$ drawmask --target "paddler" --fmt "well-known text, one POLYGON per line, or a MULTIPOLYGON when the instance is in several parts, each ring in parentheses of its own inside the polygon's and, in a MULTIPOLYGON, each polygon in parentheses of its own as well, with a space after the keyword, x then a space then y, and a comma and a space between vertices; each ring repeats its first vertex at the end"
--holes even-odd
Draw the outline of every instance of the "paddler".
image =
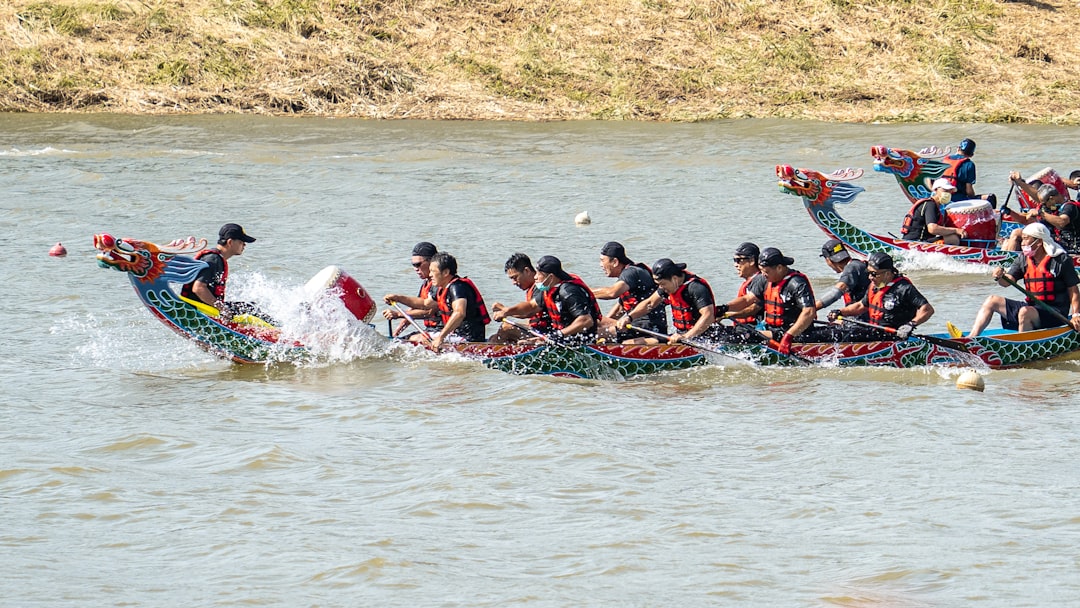
POLYGON ((905 217, 901 230, 901 235, 904 240, 939 242, 949 245, 957 245, 967 236, 963 228, 948 226, 948 218, 944 209, 957 189, 949 179, 943 177, 933 181, 931 197, 918 200, 913 205, 905 217))
MULTIPOLYGON (((1037 206, 1025 212, 1017 212, 1003 207, 1003 218, 1026 225, 1038 222, 1047 226, 1054 240, 1069 253, 1080 253, 1080 208, 1075 201, 1066 201, 1064 196, 1051 184, 1043 184, 1036 189, 1022 178, 1019 172, 1011 172, 1010 177, 1011 182, 1030 196, 1032 200, 1037 202, 1037 206)), ((1020 250, 1022 229, 1018 228, 1013 230, 1009 237, 1002 245, 1003 250, 1016 251, 1020 250)))
MULTIPOLYGON (((1012 264, 1007 270, 1001 267, 994 268, 993 278, 1001 286, 1010 285, 1004 280, 1006 276, 1014 282, 1023 276, 1025 289, 1036 298, 1068 320, 1072 330, 1080 331, 1080 291, 1077 286, 1080 281, 1069 254, 1053 240, 1049 230, 1044 224, 1036 222, 1023 227, 1021 242, 1023 257, 1012 264)), ((1003 329, 1025 331, 1062 326, 1062 319, 1039 306, 1030 298, 1023 300, 1015 300, 993 295, 986 299, 979 310, 970 333, 971 337, 978 336, 989 323, 993 314, 999 314, 1003 329)))
POLYGON ((844 305, 849 305, 862 299, 870 285, 867 263, 861 260, 853 259, 844 244, 839 239, 828 239, 821 248, 821 255, 830 269, 840 275, 836 283, 822 294, 816 301, 815 308, 820 310, 831 305, 842 297, 844 305))
MULTIPOLYGON (((597 301, 590 288, 577 276, 564 271, 560 260, 556 256, 546 255, 537 260, 534 291, 540 294, 539 302, 535 297, 513 306, 513 316, 534 315, 545 310, 551 321, 551 328, 545 338, 561 344, 581 344, 594 342, 601 314, 597 301)), ((504 308, 498 318, 509 316, 504 308)))
MULTIPOLYGON (((622 244, 613 241, 605 244, 600 250, 600 265, 606 276, 617 279, 613 285, 593 290, 595 297, 599 300, 619 299, 608 314, 600 320, 599 336, 610 340, 627 341, 644 341, 640 334, 636 334, 631 331, 620 331, 616 329, 617 320, 655 292, 657 285, 648 266, 641 263, 636 263, 629 259, 622 244)), ((662 307, 658 307, 636 322, 640 327, 655 332, 667 334, 667 321, 666 312, 662 307)))
POLYGON ((245 314, 256 316, 272 324, 277 324, 273 319, 252 302, 230 302, 225 300, 226 285, 229 273, 228 260, 244 253, 247 244, 255 242, 255 238, 247 235, 238 223, 226 223, 219 230, 219 237, 215 248, 205 249, 195 254, 194 258, 207 264, 206 268, 202 269, 193 281, 184 285, 181 289, 182 296, 217 308, 223 315, 230 316, 245 314))
POLYGON ((733 261, 736 272, 743 281, 738 289, 736 297, 728 303, 717 305, 716 314, 721 318, 729 318, 733 320, 737 328, 742 325, 755 325, 759 319, 763 310, 764 294, 765 288, 768 282, 758 265, 760 253, 759 247, 751 242, 743 242, 734 250, 733 261))
POLYGON ((485 341, 485 327, 491 321, 483 299, 477 287, 469 278, 458 276, 458 265, 455 257, 445 252, 439 252, 432 256, 429 271, 432 288, 425 298, 395 294, 388 294, 383 298, 387 303, 398 302, 413 309, 438 310, 443 326, 438 333, 432 335, 431 348, 438 351, 442 344, 452 338, 456 341, 479 342, 485 341))
POLYGON ((653 294, 638 304, 617 321, 617 329, 624 329, 633 322, 647 315, 657 308, 663 310, 663 305, 670 304, 675 332, 669 338, 668 342, 673 344, 681 341, 699 338, 708 340, 715 339, 718 326, 713 326, 716 319, 716 308, 714 296, 710 286, 704 279, 686 270, 687 265, 683 263, 676 263, 669 258, 661 258, 653 264, 651 271, 658 288, 653 294))
POLYGON ((779 342, 777 350, 783 354, 790 354, 791 345, 794 340, 801 337, 800 342, 813 338, 809 334, 816 316, 816 302, 810 282, 804 274, 791 268, 795 259, 783 255, 781 251, 775 248, 766 248, 761 253, 758 265, 768 281, 764 295, 764 322, 766 333, 771 339, 779 342))
POLYGON ((926 322, 934 314, 934 310, 927 300, 909 280, 896 269, 893 259, 887 253, 877 252, 870 255, 867 260, 868 274, 872 283, 866 293, 861 299, 829 313, 828 320, 836 322, 840 316, 855 319, 866 313, 869 323, 898 330, 895 334, 885 335, 879 331, 850 326, 844 328, 844 334, 837 334, 836 339, 842 341, 860 341, 886 338, 904 340, 908 339, 917 326, 926 322))
MULTIPOLYGON (((518 252, 511 255, 505 263, 505 274, 515 286, 525 292, 525 301, 508 306, 497 302, 493 303, 491 317, 496 321, 501 321, 507 317, 528 317, 528 325, 535 333, 546 334, 551 331, 551 319, 543 305, 542 293, 536 290, 536 271, 531 260, 526 254, 518 252)), ((535 339, 533 335, 509 323, 503 323, 502 327, 488 340, 492 343, 512 343, 524 340, 535 339)))
MULTIPOLYGON (((423 299, 428 298, 432 286, 430 278, 430 264, 432 259, 438 252, 437 247, 429 242, 418 242, 412 249, 410 262, 416 273, 422 282, 416 297, 423 299)), ((421 319, 426 332, 430 334, 439 332, 443 324, 441 318, 436 309, 414 308, 405 312, 415 319, 421 319)), ((396 319, 403 319, 393 333, 394 337, 400 335, 403 330, 410 325, 401 312, 394 308, 383 310, 383 317, 389 320, 396 319)), ((422 335, 418 332, 409 336, 410 341, 422 341, 422 335)))

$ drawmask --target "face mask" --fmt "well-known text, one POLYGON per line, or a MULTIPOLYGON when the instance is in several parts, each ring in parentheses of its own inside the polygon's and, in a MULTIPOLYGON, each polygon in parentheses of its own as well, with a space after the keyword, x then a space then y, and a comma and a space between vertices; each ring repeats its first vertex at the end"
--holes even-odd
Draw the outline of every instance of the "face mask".
POLYGON ((947 191, 943 191, 937 194, 937 198, 938 202, 943 205, 948 204, 951 200, 951 193, 947 191))
POLYGON ((1035 249, 1028 245, 1022 245, 1022 252, 1025 257, 1029 258, 1033 257, 1035 253, 1035 249))
POLYGON ((534 286, 534 291, 542 293, 549 290, 549 286, 545 283, 537 282, 534 286))

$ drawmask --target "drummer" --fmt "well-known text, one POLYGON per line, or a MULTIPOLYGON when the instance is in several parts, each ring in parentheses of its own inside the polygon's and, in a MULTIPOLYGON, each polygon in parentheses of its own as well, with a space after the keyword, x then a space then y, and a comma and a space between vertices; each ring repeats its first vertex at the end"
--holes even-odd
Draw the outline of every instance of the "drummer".
POLYGON ((901 231, 902 239, 912 241, 921 241, 951 245, 959 245, 961 239, 968 238, 964 229, 950 226, 944 208, 949 203, 956 188, 948 178, 939 178, 933 182, 931 197, 916 201, 906 216, 901 231))

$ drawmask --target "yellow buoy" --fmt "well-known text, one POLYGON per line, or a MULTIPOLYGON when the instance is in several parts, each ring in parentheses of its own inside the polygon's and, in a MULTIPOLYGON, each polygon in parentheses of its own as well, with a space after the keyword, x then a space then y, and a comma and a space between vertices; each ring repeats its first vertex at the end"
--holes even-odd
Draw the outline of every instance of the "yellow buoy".
POLYGON ((959 375, 956 382, 956 387, 959 389, 973 390, 983 392, 985 388, 984 378, 974 370, 968 370, 959 375))

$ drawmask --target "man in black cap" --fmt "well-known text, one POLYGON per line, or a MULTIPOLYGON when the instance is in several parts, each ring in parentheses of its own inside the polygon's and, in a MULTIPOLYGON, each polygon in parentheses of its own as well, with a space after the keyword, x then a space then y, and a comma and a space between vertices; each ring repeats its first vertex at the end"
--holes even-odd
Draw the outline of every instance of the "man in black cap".
POLYGON ((669 338, 668 342, 673 343, 696 338, 715 339, 716 306, 713 291, 705 280, 686 270, 686 263, 674 263, 670 258, 661 258, 652 265, 652 275, 658 286, 656 292, 640 303, 617 321, 618 329, 624 329, 633 321, 646 315, 657 308, 663 309, 663 305, 670 304, 675 332, 669 338))
POLYGON ((771 339, 778 341, 777 350, 783 354, 790 354, 791 345, 794 340, 810 330, 816 317, 816 301, 809 281, 804 274, 790 268, 795 259, 783 255, 781 251, 775 248, 766 248, 761 253, 759 260, 759 267, 769 282, 765 289, 764 300, 764 323, 771 339))
MULTIPOLYGON (((1034 223, 1042 223, 1048 227, 1054 239, 1070 254, 1080 253, 1080 209, 1076 201, 1067 201, 1062 193, 1050 183, 1041 184, 1037 189, 1022 178, 1020 173, 1015 171, 1010 174, 1010 179, 1014 185, 1024 191, 1034 201, 1038 203, 1035 208, 1024 212, 1017 212, 1003 207, 1003 219, 1018 222, 1024 226, 1034 223)), ((1002 250, 1017 251, 1021 250, 1022 228, 1014 229, 1002 245, 1002 250)))
MULTIPOLYGON (((429 242, 420 242, 413 246, 411 254, 411 264, 422 283, 416 296, 422 300, 428 298, 432 291, 432 285, 430 275, 430 264, 432 259, 438 252, 437 247, 429 242)), ((422 319, 425 330, 429 333, 435 333, 440 331, 442 327, 441 316, 433 309, 415 308, 405 311, 415 319, 422 319)), ((404 319, 393 333, 394 337, 398 336, 409 324, 402 313, 394 308, 384 310, 383 315, 387 320, 398 319, 404 319)), ((418 331, 408 337, 410 341, 418 341, 423 337, 418 331)))
POLYGON ((561 262, 557 257, 548 255, 537 260, 534 290, 540 294, 539 302, 534 298, 514 306, 517 313, 532 315, 546 310, 551 322, 551 330, 548 336, 555 341, 574 344, 591 342, 595 339, 601 316, 599 306, 592 291, 578 276, 569 274, 563 270, 561 262))
MULTIPOLYGON (((607 277, 618 278, 613 285, 594 290, 595 297, 599 300, 619 299, 607 316, 601 319, 599 333, 601 337, 614 340, 642 340, 640 334, 630 335, 630 332, 621 332, 616 329, 617 320, 655 292, 657 287, 649 268, 645 264, 632 262, 626 255, 623 245, 617 242, 608 242, 602 248, 600 254, 600 265, 607 277)), ((637 322, 640 327, 659 333, 667 334, 667 324, 666 311, 659 306, 637 322)))
POLYGON ((736 326, 756 324, 763 310, 764 292, 767 282, 766 278, 760 271, 758 265, 760 251, 757 245, 751 242, 743 242, 734 251, 733 262, 736 270, 743 282, 739 287, 736 298, 725 304, 717 305, 717 315, 723 318, 730 318, 735 322, 736 326))
POLYGON ((491 320, 481 293, 471 280, 458 274, 458 265, 455 257, 445 252, 440 252, 431 257, 429 274, 432 287, 426 296, 413 297, 399 294, 388 294, 383 298, 387 303, 400 302, 414 309, 434 310, 441 318, 442 326, 439 332, 431 335, 431 348, 437 352, 443 343, 452 339, 456 341, 481 342, 486 341, 486 326, 491 320))
POLYGON ((870 323, 898 330, 894 335, 868 333, 856 327, 847 328, 848 335, 845 339, 849 341, 861 341, 895 337, 901 340, 908 339, 917 326, 927 321, 934 313, 934 309, 910 281, 897 270, 891 257, 882 251, 869 255, 867 262, 869 275, 873 283, 862 299, 830 312, 828 317, 831 322, 841 316, 853 318, 866 313, 870 323))
POLYGON ((821 248, 821 255, 832 270, 840 275, 837 283, 822 294, 815 304, 817 310, 827 307, 842 298, 845 305, 861 300, 869 288, 870 282, 866 263, 852 258, 849 252, 842 242, 836 239, 828 239, 821 248))
POLYGON ((198 252, 194 258, 208 264, 196 277, 193 281, 184 285, 181 290, 181 295, 186 298, 198 301, 216 308, 223 314, 230 316, 241 314, 251 314, 269 322, 274 323, 272 319, 251 302, 227 302, 225 298, 226 286, 229 274, 228 261, 232 257, 242 255, 248 243, 254 243, 256 239, 246 234, 240 224, 228 223, 220 228, 216 247, 198 252))

